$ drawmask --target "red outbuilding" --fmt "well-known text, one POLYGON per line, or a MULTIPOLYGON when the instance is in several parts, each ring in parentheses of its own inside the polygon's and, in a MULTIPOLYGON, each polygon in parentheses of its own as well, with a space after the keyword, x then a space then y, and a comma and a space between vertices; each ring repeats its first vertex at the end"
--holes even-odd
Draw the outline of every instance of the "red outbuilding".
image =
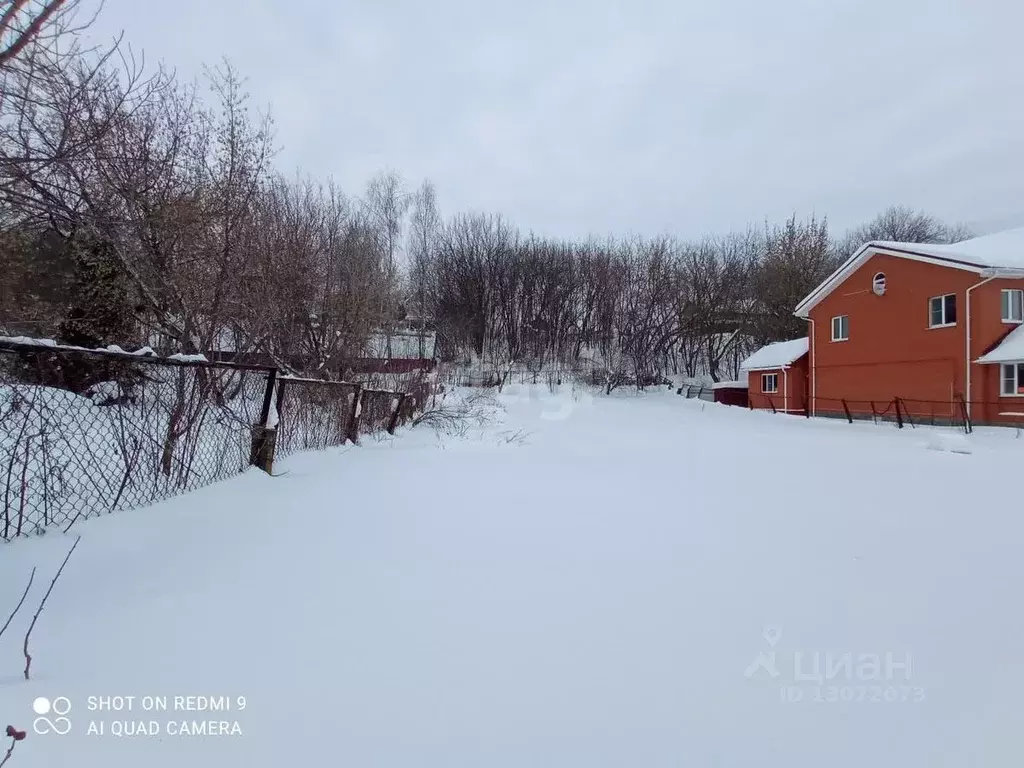
POLYGON ((803 338, 770 344, 759 350, 741 364, 741 371, 748 376, 748 395, 750 408, 769 409, 779 412, 806 414, 808 394, 808 338, 803 338))

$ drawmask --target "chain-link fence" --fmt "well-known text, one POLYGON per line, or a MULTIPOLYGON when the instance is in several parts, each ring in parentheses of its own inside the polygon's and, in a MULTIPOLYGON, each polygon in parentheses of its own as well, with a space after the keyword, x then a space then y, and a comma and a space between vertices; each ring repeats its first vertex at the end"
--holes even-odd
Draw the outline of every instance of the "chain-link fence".
POLYGON ((395 431, 425 405, 431 386, 424 376, 410 382, 410 392, 375 390, 356 384, 281 377, 270 367, 208 362, 198 357, 177 356, 170 358, 0 341, 0 538, 7 540, 57 527, 70 528, 76 521, 123 509, 137 508, 236 475, 254 463, 264 466, 267 428, 275 432, 270 457, 358 441, 358 435, 381 430, 395 431))
POLYGON ((373 388, 364 383, 338 382, 291 377, 278 377, 277 382, 276 401, 277 419, 275 456, 284 456, 306 450, 315 450, 342 445, 347 442, 358 443, 360 435, 386 431, 391 433, 411 420, 425 408, 433 390, 427 374, 414 374, 389 382, 406 388, 402 390, 373 388))
POLYGON ((253 425, 258 423, 272 370, 243 366, 215 366, 184 359, 161 359, 130 355, 7 345, 0 347, 0 489, 3 512, 0 534, 6 540, 54 526, 70 527, 76 520, 147 504, 230 477, 249 466, 253 425))
POLYGON ((358 385, 309 379, 282 377, 277 382, 276 404, 278 415, 275 455, 281 457, 308 450, 312 450, 341 445, 357 436, 352 432, 352 426, 357 416, 356 408, 357 404, 358 385))

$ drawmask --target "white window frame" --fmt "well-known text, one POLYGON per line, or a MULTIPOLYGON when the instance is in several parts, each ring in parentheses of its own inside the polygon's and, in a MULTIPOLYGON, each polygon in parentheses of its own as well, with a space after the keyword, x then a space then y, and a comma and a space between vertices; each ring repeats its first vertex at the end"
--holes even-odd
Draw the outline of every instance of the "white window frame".
POLYGON ((761 376, 761 383, 762 393, 767 394, 778 394, 778 373, 763 373, 761 376), (773 388, 769 389, 766 383, 770 377, 774 382, 773 388))
POLYGON ((946 299, 950 297, 954 297, 954 312, 957 313, 956 304, 956 298, 957 294, 953 293, 949 293, 938 296, 930 297, 928 303, 928 328, 947 328, 956 326, 957 321, 949 322, 946 319, 946 299), (941 309, 942 322, 937 324, 932 322, 932 303, 937 300, 941 301, 941 309))
POLYGON ((831 323, 831 341, 836 342, 845 341, 849 340, 849 315, 840 315, 832 318, 831 323), (839 321, 839 334, 843 334, 843 321, 845 320, 846 329, 845 335, 837 335, 836 326, 836 321, 839 321))
POLYGON ((1024 392, 1019 391, 1024 381, 1024 361, 1020 362, 1006 363, 1000 364, 1000 397, 1024 397, 1024 392), (1005 386, 1006 382, 1012 378, 1014 386, 1014 392, 1007 392, 1005 386), (1007 369, 1012 370, 1012 376, 1007 376, 1007 369))
POLYGON ((886 275, 882 272, 877 272, 872 279, 872 290, 875 295, 882 296, 886 290, 886 275))
POLYGON ((1019 324, 1024 323, 1024 290, 1018 289, 1003 289, 1001 292, 1001 319, 1003 323, 1014 324, 1019 324), (1013 318, 1013 308, 1014 310, 1013 300, 1015 295, 1017 299, 1017 308, 1019 311, 1019 317, 1013 318))

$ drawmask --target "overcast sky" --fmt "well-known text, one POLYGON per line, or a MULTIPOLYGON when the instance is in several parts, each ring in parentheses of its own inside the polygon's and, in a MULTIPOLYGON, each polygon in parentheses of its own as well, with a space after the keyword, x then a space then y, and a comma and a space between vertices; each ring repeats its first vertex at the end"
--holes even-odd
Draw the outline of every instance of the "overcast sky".
POLYGON ((103 33, 119 30, 152 61, 162 60, 190 78, 225 55, 247 76, 255 100, 271 106, 278 122, 279 168, 335 177, 351 193, 359 193, 376 170, 393 167, 414 185, 426 177, 436 182, 443 214, 469 209, 500 212, 527 230, 553 236, 668 232, 686 237, 727 231, 796 214, 827 214, 835 230, 858 223, 890 204, 903 203, 987 230, 1024 224, 1024 4, 1017 0, 525 0, 497 3, 484 0, 295 0, 291 2, 207 0, 107 0, 100 24, 103 33))

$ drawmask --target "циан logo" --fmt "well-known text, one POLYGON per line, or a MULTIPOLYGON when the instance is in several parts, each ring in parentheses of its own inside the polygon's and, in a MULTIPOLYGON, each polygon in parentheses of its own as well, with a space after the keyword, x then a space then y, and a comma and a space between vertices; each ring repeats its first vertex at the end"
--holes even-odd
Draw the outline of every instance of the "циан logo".
POLYGON ((909 652, 857 653, 847 650, 793 650, 791 654, 778 650, 777 646, 782 636, 782 629, 774 624, 763 628, 762 636, 771 650, 761 652, 746 668, 744 675, 748 680, 765 682, 769 679, 782 683, 779 693, 781 702, 811 701, 828 702, 871 702, 924 701, 925 689, 911 682, 914 669, 913 660, 909 652))

